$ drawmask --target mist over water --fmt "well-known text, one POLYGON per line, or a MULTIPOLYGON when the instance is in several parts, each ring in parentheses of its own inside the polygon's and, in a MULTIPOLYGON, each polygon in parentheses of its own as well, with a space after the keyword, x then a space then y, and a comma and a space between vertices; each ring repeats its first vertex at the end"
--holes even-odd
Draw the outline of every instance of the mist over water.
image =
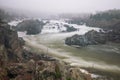
POLYGON ((1 37, 0 44, 0 58, 1 56, 0 63, 0 79, 5 79, 9 78, 15 80, 22 78, 19 80, 23 80, 22 77, 28 80, 31 76, 31 80, 37 79, 44 80, 44 79, 51 80, 87 80, 120 80, 120 0, 0 0, 0 39, 1 37), (13 75, 14 79, 11 77, 13 75))

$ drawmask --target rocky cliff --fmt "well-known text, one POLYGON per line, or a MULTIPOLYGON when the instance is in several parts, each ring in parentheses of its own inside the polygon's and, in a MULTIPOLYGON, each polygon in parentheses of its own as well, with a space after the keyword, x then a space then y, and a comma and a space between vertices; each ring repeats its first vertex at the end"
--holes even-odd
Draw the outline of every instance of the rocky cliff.
POLYGON ((0 51, 1 49, 0 54, 5 56, 5 58, 4 59, 12 61, 12 60, 15 61, 19 61, 17 60, 22 59, 21 53, 22 55, 22 48, 19 42, 17 32, 10 29, 10 26, 5 23, 0 23, 0 51))
POLYGON ((19 42, 17 32, 12 30, 11 30, 9 25, 7 25, 7 23, 0 21, 0 80, 8 80, 7 67, 10 67, 6 65, 9 65, 7 64, 14 62, 18 62, 22 61, 23 57, 22 59, 22 48, 19 42))

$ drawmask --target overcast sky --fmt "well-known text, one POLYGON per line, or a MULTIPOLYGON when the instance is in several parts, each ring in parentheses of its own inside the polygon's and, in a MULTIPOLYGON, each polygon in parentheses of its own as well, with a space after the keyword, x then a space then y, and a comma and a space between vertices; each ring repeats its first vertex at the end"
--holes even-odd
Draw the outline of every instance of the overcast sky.
POLYGON ((117 8, 115 9, 120 9, 120 0, 0 0, 0 4, 1 6, 5 6, 9 8, 12 8, 24 10, 28 10, 36 12, 44 12, 59 13, 74 13, 89 12, 104 11, 102 10, 112 9, 117 8))

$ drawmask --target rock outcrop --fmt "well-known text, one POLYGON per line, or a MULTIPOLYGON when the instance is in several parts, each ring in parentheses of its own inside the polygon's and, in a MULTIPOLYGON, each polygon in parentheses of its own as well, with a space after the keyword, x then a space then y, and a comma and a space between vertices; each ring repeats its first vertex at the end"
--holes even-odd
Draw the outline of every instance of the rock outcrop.
POLYGON ((107 35, 109 41, 113 42, 120 43, 120 22, 111 27, 111 29, 107 31, 106 35, 107 35))
POLYGON ((84 46, 88 45, 88 40, 87 42, 85 36, 81 35, 76 35, 78 34, 74 35, 71 37, 66 38, 65 43, 65 44, 69 45, 73 45, 84 46))
POLYGON ((65 43, 65 44, 69 45, 73 45, 84 46, 91 45, 104 44, 108 42, 119 43, 120 43, 120 32, 119 31, 120 29, 118 25, 117 25, 112 28, 112 29, 104 31, 104 32, 100 30, 100 32, 98 32, 94 30, 92 30, 88 32, 84 35, 76 35, 78 34, 71 36, 73 37, 70 37, 66 38, 65 43))
POLYGON ((99 32, 92 30, 88 32, 84 35, 87 40, 89 45, 100 44, 105 44, 107 40, 107 38, 105 37, 107 37, 105 33, 101 32, 102 31, 99 32))
POLYGON ((15 27, 14 28, 18 31, 27 31, 28 36, 29 35, 34 34, 32 35, 40 33, 43 27, 44 23, 42 21, 36 20, 25 20, 20 23, 15 27))
POLYGON ((10 63, 15 62, 19 62, 23 59, 22 56, 22 48, 20 44, 19 43, 18 36, 16 31, 11 30, 9 25, 7 25, 7 23, 0 21, 0 80, 9 80, 8 74, 7 70, 8 72, 7 68, 10 66, 7 66, 9 62, 10 63))
POLYGON ((64 25, 66 28, 66 32, 70 32, 77 31, 77 29, 72 26, 66 24, 64 25))
POLYGON ((70 45, 74 45, 83 46, 92 45, 101 44, 105 44, 107 41, 106 34, 102 32, 99 32, 92 30, 88 32, 84 35, 76 35, 78 34, 71 36, 73 37, 70 37, 66 38, 65 43, 65 44, 70 45))
POLYGON ((22 55, 21 57, 22 52, 22 48, 19 42, 17 32, 10 29, 10 26, 5 23, 0 23, 0 54, 3 55, 4 55, 4 57, 2 56, 4 59, 12 61, 11 60, 15 61, 13 60, 18 61, 18 59, 22 59, 22 55))

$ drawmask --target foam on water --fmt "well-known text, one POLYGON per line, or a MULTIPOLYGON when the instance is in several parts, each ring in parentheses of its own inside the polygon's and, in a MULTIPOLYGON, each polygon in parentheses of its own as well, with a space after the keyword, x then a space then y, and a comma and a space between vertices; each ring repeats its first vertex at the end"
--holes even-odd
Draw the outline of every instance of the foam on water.
POLYGON ((77 66, 88 67, 92 67, 94 66, 95 68, 109 70, 120 71, 120 67, 119 67, 115 65, 110 65, 103 62, 89 61, 87 61, 83 59, 78 56, 74 56, 70 55, 70 54, 69 52, 65 52, 63 51, 61 55, 61 50, 59 53, 59 49, 57 49, 51 48, 43 44, 40 43, 48 42, 48 43, 52 41, 54 42, 54 40, 52 39, 59 40, 61 39, 62 40, 66 37, 71 36, 69 35, 73 35, 73 33, 64 33, 66 34, 62 33, 58 33, 60 34, 42 34, 42 36, 39 35, 41 34, 34 36, 27 36, 29 35, 23 36, 23 37, 25 41, 26 41, 28 45, 33 46, 31 47, 38 49, 39 51, 39 49, 47 51, 48 49, 49 51, 49 53, 55 55, 57 55, 61 57, 66 57, 65 59, 61 59, 64 61, 70 63, 71 66, 77 66), (40 40, 41 39, 43 40, 40 40))
MULTIPOLYGON (((40 49, 46 51, 47 49, 49 50, 49 54, 53 54, 63 57, 67 57, 61 60, 68 62, 73 66, 77 66, 90 67, 94 66, 95 68, 111 70, 116 71, 114 70, 119 71, 120 71, 120 67, 116 65, 112 65, 104 63, 105 62, 97 61, 87 61, 82 58, 78 56, 69 55, 71 54, 70 52, 66 52, 64 49, 63 51, 60 49, 56 49, 52 47, 48 47, 53 45, 55 45, 51 43, 56 41, 60 42, 58 41, 65 41, 63 40, 67 37, 69 37, 75 34, 79 34, 82 35, 89 31, 95 29, 93 30, 99 31, 100 29, 101 28, 90 27, 83 25, 68 24, 71 25, 79 29, 78 31, 72 32, 61 33, 57 32, 58 33, 44 34, 45 33, 36 35, 35 36, 25 35, 25 33, 20 33, 20 32, 18 33, 20 37, 23 37, 27 44, 28 45, 34 48, 38 49, 39 52, 40 49), (44 45, 47 44, 49 45, 44 45), (50 43, 52 44, 49 44, 50 43)), ((58 21, 57 21, 50 21, 53 23, 62 23, 58 21)), ((59 43, 63 45, 65 44, 61 43, 59 43)), ((63 23, 65 24, 67 23, 62 22, 63 23)))

